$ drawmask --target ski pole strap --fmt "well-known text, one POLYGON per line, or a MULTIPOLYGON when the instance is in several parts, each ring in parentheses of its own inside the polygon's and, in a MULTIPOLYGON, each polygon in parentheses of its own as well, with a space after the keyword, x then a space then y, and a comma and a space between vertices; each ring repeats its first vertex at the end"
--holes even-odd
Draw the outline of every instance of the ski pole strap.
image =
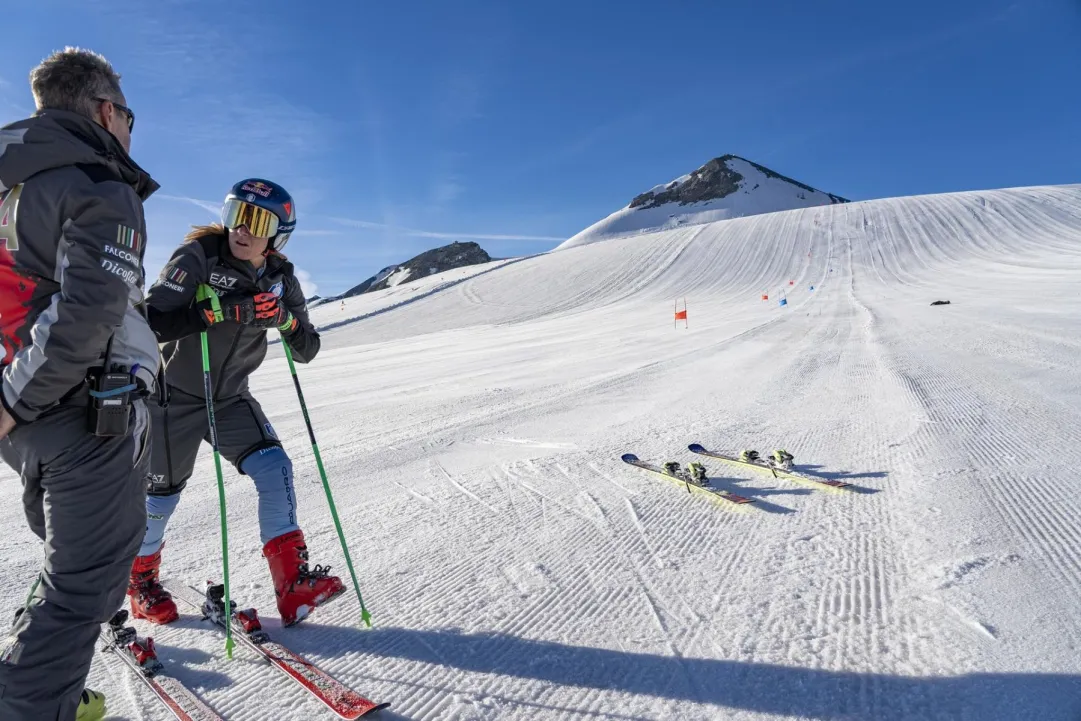
POLYGON ((287 312, 287 319, 280 325, 278 327, 279 332, 284 335, 291 332, 298 326, 298 322, 291 312, 287 312))
POLYGON ((197 288, 196 299, 199 301, 209 300, 214 317, 214 322, 222 322, 224 318, 221 307, 219 298, 216 292, 208 285, 204 284, 200 284, 197 288))

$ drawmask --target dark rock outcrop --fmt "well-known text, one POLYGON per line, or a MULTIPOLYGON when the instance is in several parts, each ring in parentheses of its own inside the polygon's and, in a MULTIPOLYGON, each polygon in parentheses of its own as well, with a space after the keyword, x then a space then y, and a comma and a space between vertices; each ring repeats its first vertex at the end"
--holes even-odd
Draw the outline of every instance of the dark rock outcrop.
MULTIPOLYGON (((630 204, 630 208, 653 208, 674 202, 684 205, 723 198, 735 192, 744 176, 729 166, 728 160, 739 159, 753 166, 768 177, 776 178, 811 192, 821 192, 809 186, 782 175, 758 164, 735 155, 727 154, 711 160, 690 174, 689 178, 681 183, 675 180, 659 192, 649 191, 634 198, 630 204)), ((845 203, 847 199, 827 193, 833 203, 845 203)))
POLYGON ((371 292, 389 287, 389 283, 399 272, 409 271, 402 283, 408 283, 424 277, 460 267, 490 262, 492 258, 475 242, 462 243, 457 241, 449 245, 427 251, 394 268, 388 273, 371 284, 364 292, 371 292))
POLYGON ((456 242, 427 251, 399 265, 388 266, 373 276, 342 294, 327 300, 337 300, 387 288, 402 273, 408 269, 408 273, 401 283, 408 283, 424 277, 456 268, 489 262, 493 259, 475 242, 456 242))

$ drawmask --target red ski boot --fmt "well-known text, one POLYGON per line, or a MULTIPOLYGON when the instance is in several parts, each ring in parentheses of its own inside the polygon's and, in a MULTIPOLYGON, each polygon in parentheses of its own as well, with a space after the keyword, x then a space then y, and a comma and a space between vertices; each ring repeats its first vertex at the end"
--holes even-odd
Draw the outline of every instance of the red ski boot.
POLYGON ((177 607, 170 594, 161 585, 159 579, 159 571, 161 556, 161 548, 156 553, 146 556, 140 556, 135 559, 132 569, 127 593, 130 597, 131 613, 133 618, 144 619, 156 624, 168 624, 178 619, 177 607))
POLYGON ((317 565, 311 570, 308 566, 308 554, 302 531, 298 530, 272 539, 264 546, 263 554, 268 561, 276 595, 277 604, 283 626, 291 626, 303 619, 314 609, 341 594, 345 589, 339 577, 329 575, 329 568, 317 565))

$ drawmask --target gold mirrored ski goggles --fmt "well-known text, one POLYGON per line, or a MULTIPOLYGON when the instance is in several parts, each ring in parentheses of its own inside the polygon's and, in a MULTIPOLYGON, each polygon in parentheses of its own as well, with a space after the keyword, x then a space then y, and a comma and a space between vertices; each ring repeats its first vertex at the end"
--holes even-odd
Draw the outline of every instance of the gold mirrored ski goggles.
POLYGON ((273 238, 278 234, 279 226, 279 218, 275 213, 260 207, 235 198, 228 198, 225 203, 222 212, 222 222, 226 228, 232 230, 244 225, 251 235, 262 238, 273 238))

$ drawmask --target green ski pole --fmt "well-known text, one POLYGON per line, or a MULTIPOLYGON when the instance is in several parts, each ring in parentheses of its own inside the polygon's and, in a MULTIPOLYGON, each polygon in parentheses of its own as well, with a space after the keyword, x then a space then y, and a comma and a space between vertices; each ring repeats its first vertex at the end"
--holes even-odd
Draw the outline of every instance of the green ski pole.
MULTIPOLYGON (((224 593, 224 607, 227 620, 225 625, 226 633, 226 657, 232 660, 234 645, 232 634, 227 527, 226 502, 224 484, 219 451, 213 401, 213 389, 211 379, 207 332, 201 332, 201 343, 204 389, 218 488, 221 529, 224 593)), ((208 285, 200 285, 197 290, 198 301, 209 299, 216 321, 221 321, 223 317, 218 296, 208 285)))
POLYGON ((31 587, 23 607, 23 612, 29 609, 37 589, 41 582, 41 574, 40 571, 31 587))
POLYGON ((334 522, 344 553, 347 564, 362 612, 362 619, 367 626, 371 627, 371 616, 365 606, 342 528, 325 471, 298 377, 291 350, 283 335, 282 344, 298 397, 318 468, 334 522))

